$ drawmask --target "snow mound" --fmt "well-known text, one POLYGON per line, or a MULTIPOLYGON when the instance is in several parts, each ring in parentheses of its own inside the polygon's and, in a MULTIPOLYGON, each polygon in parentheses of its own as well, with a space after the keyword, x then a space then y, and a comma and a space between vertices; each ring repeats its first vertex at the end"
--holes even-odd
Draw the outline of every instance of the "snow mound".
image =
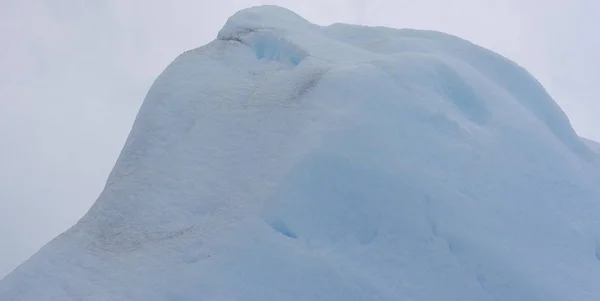
POLYGON ((336 24, 322 28, 285 9, 273 6, 260 6, 241 11, 230 18, 212 43, 180 55, 156 80, 143 103, 126 143, 101 195, 86 215, 0 282, 0 300, 126 300, 130 301, 245 300, 594 300, 600 299, 600 157, 573 130, 567 117, 529 72, 497 54, 456 37, 437 32, 336 24))

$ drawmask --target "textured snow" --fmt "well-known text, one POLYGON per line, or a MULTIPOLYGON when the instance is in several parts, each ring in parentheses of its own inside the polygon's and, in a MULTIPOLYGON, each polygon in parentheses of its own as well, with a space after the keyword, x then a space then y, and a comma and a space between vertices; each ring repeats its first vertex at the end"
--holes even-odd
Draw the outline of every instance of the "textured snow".
POLYGON ((182 54, 158 77, 147 95, 119 159, 95 205, 74 227, 63 233, 0 282, 0 300, 126 300, 130 301, 237 300, 595 300, 600 298, 600 157, 574 132, 567 117, 529 72, 499 55, 464 40, 438 32, 336 24, 324 27, 311 24, 292 12, 275 6, 260 6, 235 13, 210 44, 182 54))

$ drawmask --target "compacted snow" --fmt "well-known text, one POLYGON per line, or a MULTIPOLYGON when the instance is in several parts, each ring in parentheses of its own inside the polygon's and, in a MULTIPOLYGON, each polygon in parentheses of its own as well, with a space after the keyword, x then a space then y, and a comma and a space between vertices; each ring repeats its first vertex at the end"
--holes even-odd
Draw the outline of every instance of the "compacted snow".
POLYGON ((281 7, 263 6, 240 11, 230 18, 213 43, 180 55, 157 79, 146 98, 121 155, 108 180, 105 189, 87 215, 0 282, 0 300, 117 300, 121 301, 258 300, 512 300, 600 300, 600 156, 576 135, 564 113, 533 77, 515 63, 464 40, 440 32, 366 27, 343 24, 320 27, 281 7))

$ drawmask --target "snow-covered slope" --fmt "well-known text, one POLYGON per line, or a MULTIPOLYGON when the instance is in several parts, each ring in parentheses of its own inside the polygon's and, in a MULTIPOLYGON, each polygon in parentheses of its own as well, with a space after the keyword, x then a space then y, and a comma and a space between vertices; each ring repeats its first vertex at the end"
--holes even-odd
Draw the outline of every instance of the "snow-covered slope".
POLYGON ((0 300, 121 300, 126 301, 241 300, 595 300, 600 300, 600 160, 576 135, 564 114, 536 80, 513 62, 459 38, 437 32, 364 27, 342 24, 319 27, 280 7, 264 6, 240 11, 231 18, 211 44, 182 54, 160 75, 147 95, 122 153, 94 207, 75 226, 52 241, 0 283, 0 300))
POLYGON ((582 138, 585 144, 593 151, 600 155, 600 143, 595 141, 584 138, 582 138))

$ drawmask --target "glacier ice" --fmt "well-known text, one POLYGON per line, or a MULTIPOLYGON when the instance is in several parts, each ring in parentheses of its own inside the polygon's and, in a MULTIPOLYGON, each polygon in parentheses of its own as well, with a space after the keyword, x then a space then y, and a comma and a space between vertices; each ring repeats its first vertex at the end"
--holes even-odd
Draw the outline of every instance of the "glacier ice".
POLYGON ((101 195, 87 214, 69 230, 61 234, 0 282, 0 300, 126 300, 130 301, 243 300, 600 300, 600 160, 598 144, 578 138, 562 110, 526 70, 497 54, 462 39, 439 32, 339 24, 316 26, 290 11, 273 5, 244 9, 231 17, 212 43, 181 54, 155 81, 142 105, 130 135, 101 195))

